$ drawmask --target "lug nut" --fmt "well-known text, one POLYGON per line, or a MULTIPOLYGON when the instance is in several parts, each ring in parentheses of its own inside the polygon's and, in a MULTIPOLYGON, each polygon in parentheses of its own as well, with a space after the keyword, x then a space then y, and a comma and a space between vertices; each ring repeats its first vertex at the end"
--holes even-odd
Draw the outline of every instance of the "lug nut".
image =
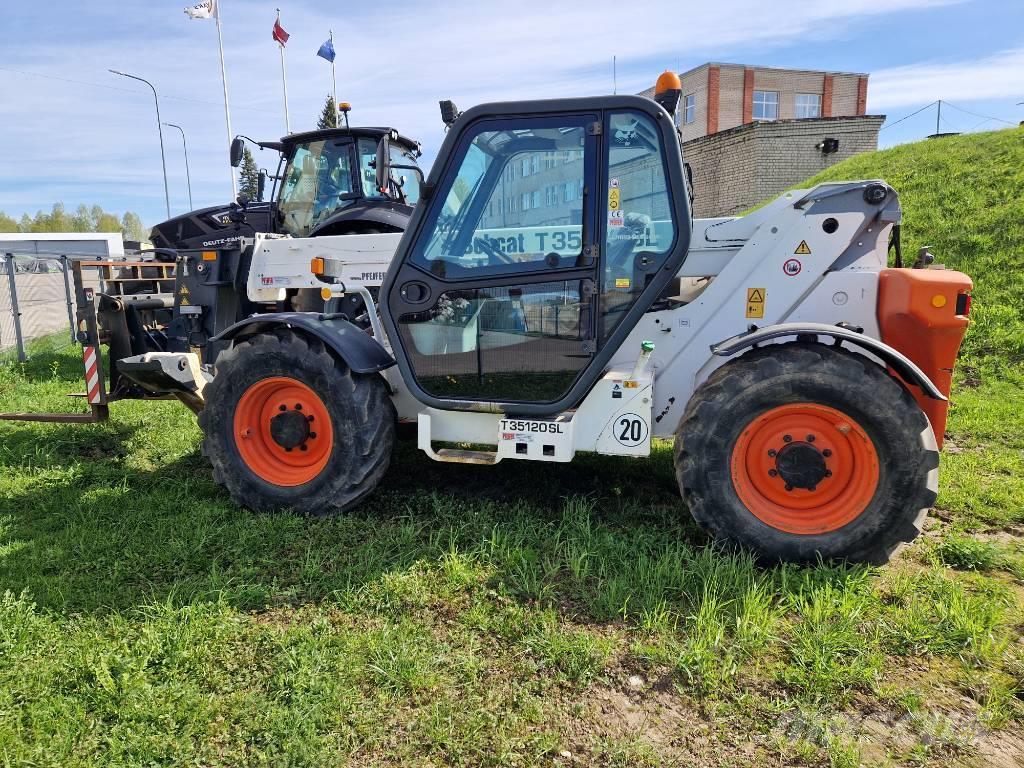
POLYGON ((807 441, 808 442, 812 443, 816 440, 815 435, 811 434, 809 434, 806 439, 807 441))
POLYGON ((788 443, 792 441, 792 439, 791 435, 786 434, 788 435, 784 435, 783 440, 784 442, 788 443))
POLYGON ((831 456, 832 455, 832 451, 830 449, 826 449, 822 451, 822 455, 827 458, 831 456))
POLYGON ((825 473, 825 477, 831 477, 832 475, 832 471, 830 470, 826 470, 825 473))
POLYGON ((295 410, 301 411, 302 410, 302 406, 301 403, 297 403, 295 406, 295 410))
POLYGON ((310 432, 309 434, 309 438, 314 439, 318 436, 317 435, 315 432, 310 432))
POLYGON ((773 449, 769 449, 768 452, 768 456, 771 457, 775 457, 778 453, 773 449))
POLYGON ((769 476, 774 477, 776 477, 778 473, 776 469, 770 469, 768 472, 769 476))
POLYGON ((307 451, 308 449, 307 445, 305 443, 301 445, 300 446, 300 450, 303 451, 307 451))
POLYGON ((279 405, 279 411, 283 412, 287 410, 287 406, 283 404, 281 405, 279 405))
POLYGON ((793 486, 789 484, 786 484, 785 486, 785 490, 787 491, 791 491, 793 490, 793 486))
POLYGON ((813 485, 808 487, 808 491, 810 491, 812 492, 816 490, 816 486, 813 485))
POLYGON ((309 415, 306 417, 308 422, 312 422, 314 421, 314 417, 313 415, 309 415))

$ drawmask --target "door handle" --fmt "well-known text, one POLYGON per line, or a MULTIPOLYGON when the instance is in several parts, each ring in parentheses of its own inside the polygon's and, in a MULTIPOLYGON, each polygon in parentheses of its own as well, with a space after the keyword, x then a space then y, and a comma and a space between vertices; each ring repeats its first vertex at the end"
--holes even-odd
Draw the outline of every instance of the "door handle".
POLYGON ((427 284, 417 281, 411 281, 402 285, 399 290, 399 294, 406 303, 411 304, 420 304, 425 302, 430 298, 431 292, 427 284))

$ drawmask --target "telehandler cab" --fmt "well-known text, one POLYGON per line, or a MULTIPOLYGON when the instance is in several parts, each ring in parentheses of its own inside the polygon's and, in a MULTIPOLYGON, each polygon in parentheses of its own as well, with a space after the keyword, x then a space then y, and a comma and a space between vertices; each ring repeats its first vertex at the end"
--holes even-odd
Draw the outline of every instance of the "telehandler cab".
MULTIPOLYGON (((178 253, 176 267, 175 324, 168 350, 118 358, 110 379, 179 397, 197 411, 214 477, 239 504, 255 510, 290 508, 316 515, 349 509, 377 487, 389 466, 397 420, 417 423, 419 448, 437 461, 488 464, 509 460, 569 462, 578 451, 646 457, 653 438, 673 438, 680 493, 697 522, 715 537, 741 543, 767 560, 843 559, 881 563, 917 535, 936 494, 938 464, 955 358, 968 321, 971 279, 937 267, 908 269, 899 264, 900 208, 896 192, 880 180, 834 183, 785 194, 754 213, 738 218, 692 220, 688 180, 672 115, 679 97, 678 81, 662 77, 656 101, 634 96, 484 104, 459 115, 450 102, 442 105, 450 127, 405 233, 295 239, 261 233, 242 249, 178 253), (280 312, 292 290, 312 288, 327 300, 359 298, 354 312, 280 312), (897 247, 897 267, 887 267, 890 241, 897 247)), ((375 157, 379 186, 389 177, 387 135, 375 157)), ((80 298, 80 319, 88 326, 91 303, 80 298)), ((83 336, 87 356, 101 337, 83 336)))

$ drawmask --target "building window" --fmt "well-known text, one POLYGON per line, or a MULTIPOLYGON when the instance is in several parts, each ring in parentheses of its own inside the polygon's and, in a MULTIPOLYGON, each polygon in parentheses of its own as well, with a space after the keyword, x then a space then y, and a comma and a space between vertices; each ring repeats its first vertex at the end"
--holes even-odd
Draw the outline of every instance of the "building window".
POLYGON ((529 193, 522 193, 521 198, 521 210, 525 211, 529 210, 530 206, 530 197, 529 193))
POLYGON ((821 94, 797 93, 795 100, 795 117, 799 119, 804 118, 819 118, 821 115, 821 94))
POLYGON ((573 184, 566 182, 568 183, 563 184, 563 201, 566 202, 573 200, 574 188, 573 184))
POLYGON ((752 116, 754 120, 774 120, 778 119, 779 104, 779 93, 771 91, 763 91, 755 90, 753 98, 753 112, 752 116))
POLYGON ((536 209, 540 207, 540 190, 538 189, 531 192, 531 208, 536 209))
POLYGON ((685 96, 684 105, 684 124, 692 124, 695 120, 695 94, 692 93, 685 96))

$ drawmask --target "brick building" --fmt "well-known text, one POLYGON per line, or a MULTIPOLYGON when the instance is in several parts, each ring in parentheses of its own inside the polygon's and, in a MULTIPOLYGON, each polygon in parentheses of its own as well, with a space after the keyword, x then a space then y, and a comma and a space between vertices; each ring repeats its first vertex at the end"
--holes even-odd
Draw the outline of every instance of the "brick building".
MULTIPOLYGON (((684 145, 684 157, 694 170, 695 214, 702 217, 736 214, 822 170, 855 154, 876 149, 879 129, 885 117, 866 115, 868 74, 757 67, 722 63, 708 63, 680 74, 682 93, 677 118, 684 145)), ((642 95, 653 96, 653 88, 642 95)))

